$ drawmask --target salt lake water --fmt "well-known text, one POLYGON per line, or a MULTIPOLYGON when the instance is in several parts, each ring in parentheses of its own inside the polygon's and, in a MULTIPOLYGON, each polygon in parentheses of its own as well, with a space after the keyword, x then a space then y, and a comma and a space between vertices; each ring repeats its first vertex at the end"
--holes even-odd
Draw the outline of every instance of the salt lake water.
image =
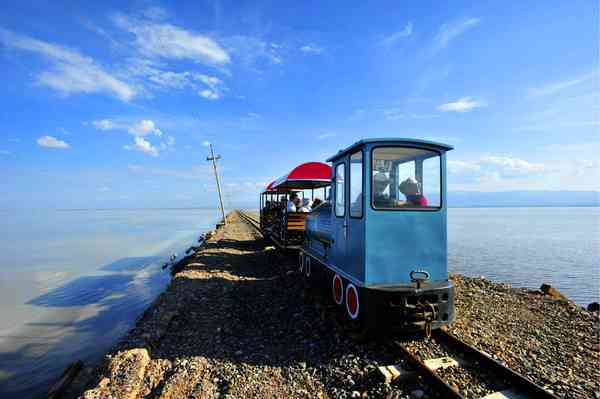
MULTIPOLYGON (((200 233, 213 227, 218 218, 216 210, 186 209, 158 210, 103 210, 0 212, 0 381, 0 397, 32 397, 43 393, 69 362, 79 359, 86 361, 96 360, 114 345, 134 324, 143 311, 168 284, 170 274, 161 267, 175 251, 181 256, 186 248, 195 242, 200 233)), ((448 211, 449 270, 472 276, 484 276, 493 280, 537 289, 542 282, 549 282, 576 301, 584 305, 598 299, 600 287, 600 208, 453 208, 448 211)))
POLYGON ((195 243, 202 232, 213 228, 218 218, 216 210, 187 209, 161 210, 99 210, 0 212, 0 366, 0 397, 38 397, 63 370, 67 364, 76 360, 93 361, 110 349, 132 326, 145 309, 167 285, 170 279, 169 271, 161 268, 172 254, 177 253, 181 257, 189 246, 195 243))
POLYGON ((600 208, 570 207, 571 208, 546 207, 542 208, 450 208, 448 214, 449 270, 471 276, 483 276, 495 281, 511 283, 516 286, 538 289, 543 282, 548 282, 557 288, 571 299, 583 305, 600 300, 600 208))

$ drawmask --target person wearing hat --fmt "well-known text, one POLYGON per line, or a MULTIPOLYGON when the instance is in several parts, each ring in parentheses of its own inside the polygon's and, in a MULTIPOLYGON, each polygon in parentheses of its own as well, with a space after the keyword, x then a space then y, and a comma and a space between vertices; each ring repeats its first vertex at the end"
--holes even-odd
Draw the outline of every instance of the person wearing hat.
POLYGON ((400 183, 399 188, 400 192, 406 196, 406 201, 399 201, 398 205, 403 206, 427 206, 428 204, 427 199, 423 195, 420 188, 420 184, 414 178, 410 177, 400 183))
POLYGON ((389 191, 386 194, 386 190, 390 185, 390 180, 386 173, 382 172, 376 172, 373 177, 373 200, 375 207, 384 208, 395 207, 395 201, 392 200, 390 196, 389 191))

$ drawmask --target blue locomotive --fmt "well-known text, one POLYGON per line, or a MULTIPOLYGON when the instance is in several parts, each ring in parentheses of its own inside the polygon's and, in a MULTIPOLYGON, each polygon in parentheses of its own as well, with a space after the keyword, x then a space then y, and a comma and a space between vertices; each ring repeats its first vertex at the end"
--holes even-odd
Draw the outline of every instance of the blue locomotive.
POLYGON ((334 302, 341 306, 348 318, 368 328, 385 326, 392 330, 416 330, 423 329, 427 332, 452 322, 454 318, 454 286, 448 279, 447 252, 446 153, 453 148, 444 144, 414 139, 383 138, 361 140, 328 159, 332 166, 331 186, 325 201, 311 210, 306 217, 303 243, 299 250, 300 269, 311 282, 320 283, 329 291, 334 302))

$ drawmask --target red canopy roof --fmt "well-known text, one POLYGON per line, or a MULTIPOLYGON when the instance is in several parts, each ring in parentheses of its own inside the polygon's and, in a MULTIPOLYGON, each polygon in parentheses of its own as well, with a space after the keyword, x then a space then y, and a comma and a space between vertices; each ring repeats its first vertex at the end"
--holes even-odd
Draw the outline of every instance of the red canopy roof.
POLYGON ((331 184, 331 179, 332 171, 331 167, 327 164, 319 162, 307 162, 296 167, 287 174, 279 178, 267 186, 267 190, 311 189, 327 186, 331 184))

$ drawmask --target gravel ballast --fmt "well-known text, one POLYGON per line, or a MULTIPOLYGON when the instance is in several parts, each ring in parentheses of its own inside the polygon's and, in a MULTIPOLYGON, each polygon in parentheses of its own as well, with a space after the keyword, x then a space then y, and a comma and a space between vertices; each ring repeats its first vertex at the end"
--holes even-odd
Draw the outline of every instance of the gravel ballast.
MULTIPOLYGON (((389 385, 378 380, 377 367, 406 362, 384 340, 366 339, 344 322, 338 309, 325 297, 308 288, 297 269, 296 257, 281 255, 234 212, 228 214, 228 225, 217 230, 196 252, 177 266, 170 286, 145 313, 136 326, 93 373, 83 374, 78 381, 71 390, 70 396, 89 398, 178 398, 182 397, 205 398, 219 397, 242 398, 260 397, 375 398, 437 397, 432 388, 419 377, 389 385)), ((600 391, 599 350, 599 316, 569 302, 556 300, 537 292, 493 283, 484 279, 452 275, 456 290, 457 320, 450 329, 452 333, 562 397, 596 397, 600 391)), ((425 355, 436 351, 417 341, 413 345, 425 355)), ((488 393, 488 388, 472 387, 474 393, 488 393)))

